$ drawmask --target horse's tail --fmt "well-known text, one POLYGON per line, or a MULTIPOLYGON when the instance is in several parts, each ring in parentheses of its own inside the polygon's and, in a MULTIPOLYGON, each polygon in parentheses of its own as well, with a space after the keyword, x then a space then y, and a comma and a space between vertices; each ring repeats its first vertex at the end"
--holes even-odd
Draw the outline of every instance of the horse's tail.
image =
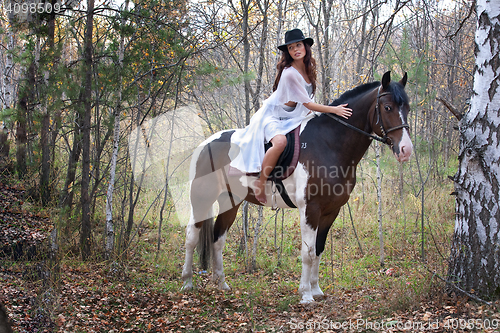
POLYGON ((204 220, 201 228, 200 233, 197 249, 199 257, 200 265, 202 270, 208 270, 210 266, 213 251, 214 229, 214 219, 215 218, 211 217, 205 220, 204 220))

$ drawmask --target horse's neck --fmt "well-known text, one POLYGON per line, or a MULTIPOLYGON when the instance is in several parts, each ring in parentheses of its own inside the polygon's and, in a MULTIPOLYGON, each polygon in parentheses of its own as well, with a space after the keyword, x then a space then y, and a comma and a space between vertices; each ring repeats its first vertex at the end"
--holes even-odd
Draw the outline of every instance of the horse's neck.
POLYGON ((359 98, 349 104, 353 111, 352 120, 352 124, 362 130, 371 133, 372 129, 372 125, 371 125, 373 118, 373 113, 377 97, 378 87, 370 92, 367 93, 363 98, 359 98))
MULTIPOLYGON (((374 114, 373 113, 376 101, 378 87, 372 91, 367 93, 363 98, 359 98, 354 101, 349 103, 348 107, 352 108, 353 112, 349 123, 363 131, 370 133, 372 132, 372 123, 374 114)), ((351 131, 351 136, 352 138, 347 144, 346 150, 352 154, 352 159, 358 161, 365 153, 371 142, 368 136, 347 128, 347 131, 351 131)))

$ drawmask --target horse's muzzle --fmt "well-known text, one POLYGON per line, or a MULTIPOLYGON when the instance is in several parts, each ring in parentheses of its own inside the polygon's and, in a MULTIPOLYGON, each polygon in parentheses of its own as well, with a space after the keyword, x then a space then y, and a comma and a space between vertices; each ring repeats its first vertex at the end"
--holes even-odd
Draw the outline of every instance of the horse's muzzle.
POLYGON ((393 147, 393 150, 396 158, 398 162, 405 162, 409 161, 410 158, 413 150, 413 145, 408 133, 409 132, 405 129, 404 128, 402 138, 397 147, 393 147))

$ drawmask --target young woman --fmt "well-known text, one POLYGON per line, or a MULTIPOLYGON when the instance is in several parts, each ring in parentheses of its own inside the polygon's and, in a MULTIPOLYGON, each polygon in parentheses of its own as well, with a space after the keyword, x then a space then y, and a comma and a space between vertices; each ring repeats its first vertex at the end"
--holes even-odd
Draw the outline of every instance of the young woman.
POLYGON ((284 44, 277 47, 283 52, 277 67, 277 73, 272 95, 265 100, 260 110, 255 113, 247 127, 235 131, 231 138, 232 147, 239 147, 239 154, 232 159, 231 166, 247 173, 261 172, 259 178, 255 181, 253 189, 257 200, 264 204, 267 202, 265 190, 265 184, 276 164, 287 143, 286 134, 298 126, 310 111, 333 113, 347 119, 352 113, 352 109, 347 108, 347 104, 336 106, 330 106, 318 104, 313 101, 316 85, 316 65, 311 53, 311 48, 314 39, 305 38, 301 30, 294 29, 286 32, 284 44), (272 146, 268 151, 264 152, 264 142, 271 142, 272 146))

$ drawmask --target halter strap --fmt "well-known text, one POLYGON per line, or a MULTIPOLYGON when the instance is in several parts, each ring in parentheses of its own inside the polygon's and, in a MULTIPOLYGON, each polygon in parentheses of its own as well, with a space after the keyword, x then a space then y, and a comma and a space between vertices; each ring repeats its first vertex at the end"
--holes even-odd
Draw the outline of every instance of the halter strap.
POLYGON ((337 121, 343 125, 353 130, 366 136, 370 137, 370 138, 383 143, 386 143, 387 139, 382 138, 378 136, 364 131, 348 123, 343 120, 338 116, 334 114, 326 113, 326 115, 337 121))
POLYGON ((377 125, 380 121, 380 128, 383 136, 382 139, 385 140, 381 142, 387 143, 388 139, 389 139, 387 135, 389 133, 396 130, 400 129, 405 128, 409 129, 409 125, 406 123, 393 127, 387 130, 385 128, 380 111, 379 105, 379 101, 380 97, 391 94, 392 93, 388 92, 380 93, 381 87, 383 86, 379 86, 377 94, 377 100, 375 108, 375 111, 378 119, 377 120, 377 125))
POLYGON ((338 116, 334 114, 327 113, 328 116, 342 124, 347 127, 355 131, 371 138, 382 143, 387 144, 389 139, 387 134, 393 131, 400 129, 405 128, 409 129, 409 125, 406 123, 396 126, 386 130, 383 124, 382 118, 380 113, 379 102, 380 97, 391 94, 390 92, 386 92, 380 93, 381 86, 379 86, 377 94, 377 100, 375 108, 375 112, 377 116, 377 125, 380 121, 380 127, 383 137, 379 137, 378 135, 374 135, 358 128, 348 123, 343 120, 338 116))

